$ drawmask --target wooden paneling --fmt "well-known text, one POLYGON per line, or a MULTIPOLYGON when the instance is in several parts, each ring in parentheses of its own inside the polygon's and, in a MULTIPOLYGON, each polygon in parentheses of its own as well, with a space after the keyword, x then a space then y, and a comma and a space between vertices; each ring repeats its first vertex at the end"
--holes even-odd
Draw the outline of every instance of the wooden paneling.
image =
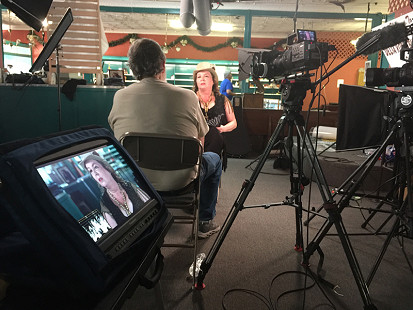
MULTIPOLYGON (((285 113, 281 110, 262 109, 250 108, 243 108, 243 121, 251 140, 253 151, 260 153, 264 150, 271 136, 275 130, 281 117, 285 113)), ((329 111, 324 114, 321 112, 311 111, 309 117, 308 130, 318 124, 321 126, 337 127, 338 113, 337 111, 331 112, 329 111)), ((306 120, 308 111, 302 111, 301 114, 306 120)), ((289 126, 286 126, 284 132, 285 137, 288 133, 287 130, 289 126)))
MULTIPOLYGON (((73 21, 60 43, 61 49, 59 52, 59 58, 60 72, 65 73, 89 73, 102 74, 101 62, 102 58, 101 45, 101 28, 99 14, 99 0, 85 0, 68 1, 62 0, 54 0, 49 11, 48 20, 54 21, 48 28, 48 36, 50 37, 68 8, 71 8, 73 16, 73 21)), ((56 53, 54 52, 49 61, 50 71, 55 73, 56 69, 56 53)))

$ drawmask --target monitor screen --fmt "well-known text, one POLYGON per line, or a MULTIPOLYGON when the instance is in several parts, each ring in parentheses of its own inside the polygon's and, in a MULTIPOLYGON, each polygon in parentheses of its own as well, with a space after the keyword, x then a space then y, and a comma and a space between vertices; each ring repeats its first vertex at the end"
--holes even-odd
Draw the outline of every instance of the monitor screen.
POLYGON ((308 41, 316 42, 316 32, 311 30, 307 30, 299 29, 297 31, 297 42, 308 41))
POLYGON ((61 206, 87 233, 101 248, 109 256, 114 257, 125 249, 124 245, 137 239, 144 230, 154 219, 158 211, 159 207, 153 193, 141 175, 136 174, 114 145, 109 144, 99 145, 99 142, 95 142, 91 149, 89 143, 81 144, 57 153, 41 158, 35 164, 38 172, 51 193, 61 206), (128 238, 127 243, 124 238, 128 238))

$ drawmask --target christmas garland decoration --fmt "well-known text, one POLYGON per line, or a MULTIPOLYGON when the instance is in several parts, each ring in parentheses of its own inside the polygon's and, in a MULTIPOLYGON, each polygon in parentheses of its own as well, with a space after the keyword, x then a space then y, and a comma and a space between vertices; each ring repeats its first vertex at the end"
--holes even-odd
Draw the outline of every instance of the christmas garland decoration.
POLYGON ((130 42, 140 38, 137 34, 129 34, 120 39, 109 42, 109 47, 114 47, 123 44, 127 42, 130 42))
MULTIPOLYGON (((165 41, 165 45, 161 47, 165 50, 169 50, 179 44, 183 46, 188 44, 192 46, 198 50, 205 52, 213 52, 222 48, 230 46, 233 48, 235 48, 243 44, 243 41, 239 38, 234 37, 229 39, 224 43, 221 43, 215 46, 209 47, 205 47, 198 44, 193 41, 190 37, 184 35, 179 37, 170 43, 168 45, 165 41)), ((140 38, 137 34, 129 34, 120 39, 109 42, 109 47, 117 46, 129 41, 130 42, 140 38)))
MULTIPOLYGON (((210 47, 205 47, 195 43, 188 35, 184 35, 179 37, 170 43, 169 44, 165 43, 162 47, 163 50, 166 51, 180 44, 185 47, 188 44, 192 46, 196 49, 200 51, 207 52, 213 52, 226 47, 231 46, 232 48, 236 48, 243 45, 243 40, 239 38, 235 37, 229 38, 226 42, 210 47)), ((123 44, 127 42, 132 42, 137 39, 142 38, 137 34, 128 34, 120 39, 109 42, 109 47, 114 47, 123 44)), ((30 42, 33 43, 36 41, 44 46, 44 42, 42 38, 31 30, 27 36, 30 42)), ((271 50, 271 47, 266 48, 271 50)))
POLYGON ((28 39, 30 43, 35 44, 33 43, 38 42, 39 44, 44 45, 45 43, 43 39, 44 38, 42 38, 32 30, 31 29, 27 35, 27 39, 28 39))

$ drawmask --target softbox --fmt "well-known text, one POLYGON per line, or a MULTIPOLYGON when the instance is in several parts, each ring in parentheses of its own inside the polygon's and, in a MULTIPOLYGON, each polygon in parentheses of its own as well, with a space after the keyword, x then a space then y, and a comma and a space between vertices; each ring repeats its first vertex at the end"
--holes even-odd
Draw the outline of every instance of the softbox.
POLYGON ((39 0, 35 1, 31 0, 1 0, 1 3, 15 13, 18 18, 19 18, 29 26, 38 31, 41 29, 43 20, 45 19, 51 6, 52 0, 39 0))

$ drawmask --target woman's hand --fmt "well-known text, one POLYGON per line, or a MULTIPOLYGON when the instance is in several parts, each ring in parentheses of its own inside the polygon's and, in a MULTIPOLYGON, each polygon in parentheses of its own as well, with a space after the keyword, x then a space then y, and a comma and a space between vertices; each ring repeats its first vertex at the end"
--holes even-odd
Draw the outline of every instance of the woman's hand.
POLYGON ((224 125, 220 125, 222 126, 216 127, 219 132, 222 133, 226 131, 226 129, 224 125))

